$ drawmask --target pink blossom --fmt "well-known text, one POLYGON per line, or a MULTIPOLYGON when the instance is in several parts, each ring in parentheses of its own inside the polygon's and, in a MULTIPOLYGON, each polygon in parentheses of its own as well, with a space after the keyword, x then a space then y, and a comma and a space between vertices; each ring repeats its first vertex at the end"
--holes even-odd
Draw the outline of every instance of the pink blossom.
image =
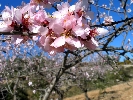
POLYGON ((80 48, 82 45, 80 41, 78 39, 70 37, 60 36, 62 37, 60 37, 56 39, 55 40, 51 45, 52 46, 56 48, 63 46, 68 48, 66 49, 69 49, 68 44, 69 45, 71 49, 72 45, 73 47, 80 48), (65 45, 66 43, 67 45, 65 45))
MULTIPOLYGON (((35 11, 36 7, 34 6, 32 6, 29 4, 26 5, 25 5, 20 8, 15 8, 11 7, 11 10, 7 5, 5 8, 2 12, 2 16, 3 22, 1 22, 0 27, 0 31, 7 32, 14 30, 24 32, 29 32, 29 31, 34 33, 38 33, 38 34, 40 33, 44 35, 46 35, 48 31, 47 28, 43 27, 44 26, 39 25, 39 22, 38 23, 34 21, 40 21, 41 23, 43 18, 41 18, 39 16, 38 20, 36 15, 36 17, 34 17, 36 20, 32 21, 33 20, 33 14, 34 14, 36 10, 35 11), (24 28, 21 28, 22 27, 24 28)), ((13 40, 14 44, 16 40, 16 44, 27 41, 29 39, 31 39, 27 36, 22 36, 24 37, 18 36, 12 36, 15 37, 14 42, 13 40)), ((43 13, 42 11, 42 14, 41 11, 39 12, 35 15, 39 14, 38 15, 41 13, 41 15, 42 17, 46 17, 47 16, 44 11, 43 13), (42 16, 43 14, 45 15, 43 16, 42 16)))
POLYGON ((35 41, 37 41, 39 37, 38 36, 34 36, 31 38, 35 41))
POLYGON ((90 20, 93 19, 94 15, 94 13, 90 11, 88 11, 89 4, 87 0, 78 0, 80 1, 76 3, 75 6, 75 15, 76 13, 79 17, 83 16, 88 19, 90 20))
POLYGON ((65 16, 62 20, 63 21, 62 24, 65 29, 69 30, 74 28, 76 24, 77 19, 76 19, 74 15, 69 15, 65 16))
POLYGON ((97 41, 93 38, 92 38, 88 41, 83 41, 84 45, 90 50, 94 50, 99 46, 97 41))
POLYGON ((56 38, 52 44, 49 46, 52 46, 56 48, 57 48, 64 45, 65 43, 65 36, 61 36, 61 37, 56 38))
MULTIPOLYGON (((45 10, 43 10, 40 6, 47 7, 56 2, 61 0, 31 0, 29 4, 23 5, 23 6, 19 8, 13 8, 12 6, 10 10, 10 8, 6 6, 2 13, 2 18, 3 20, 0 25, 0 31, 6 32, 14 30, 17 31, 23 32, 27 32, 28 34, 33 33, 37 33, 37 35, 32 38, 28 36, 13 36, 14 40, 12 42, 17 43, 15 44, 23 43, 30 39, 32 39, 36 41, 38 39, 38 35, 40 37, 38 43, 37 41, 37 45, 50 54, 53 55, 60 52, 64 52, 65 49, 72 50, 76 50, 76 49, 84 46, 91 50, 95 50, 98 46, 98 42, 94 38, 98 35, 103 35, 108 33, 108 30, 107 30, 103 28, 97 28, 91 29, 87 21, 92 19, 94 15, 93 12, 88 11, 89 4, 87 0, 80 0, 74 5, 70 6, 68 2, 62 2, 61 4, 57 4, 57 7, 58 11, 53 12, 52 15, 48 15, 45 10)), ((108 22, 112 20, 106 18, 105 21, 108 22)))
POLYGON ((0 32, 9 32, 13 30, 13 27, 10 26, 5 23, 6 22, 0 21, 0 32))
POLYGON ((51 55, 55 55, 57 53, 65 51, 64 50, 64 49, 65 48, 61 47, 56 48, 51 46, 51 45, 54 40, 55 39, 50 38, 52 37, 46 36, 48 37, 42 36, 41 36, 38 43, 36 44, 40 47, 42 47, 42 49, 49 53, 51 55))
POLYGON ((84 46, 91 50, 93 50, 97 48, 98 46, 98 42, 93 38, 97 35, 107 34, 105 33, 109 32, 105 29, 101 28, 94 29, 90 29, 89 25, 87 24, 87 20, 86 20, 82 18, 84 14, 81 14, 81 15, 77 17, 76 13, 81 11, 82 10, 86 8, 80 9, 82 8, 75 8, 79 5, 81 6, 82 3, 81 2, 74 6, 70 6, 67 2, 59 4, 57 6, 58 11, 57 11, 53 13, 53 17, 50 19, 48 19, 49 23, 47 25, 48 29, 47 34, 42 35, 42 36, 39 41, 45 51, 48 51, 53 53, 54 55, 56 51, 57 53, 58 51, 58 49, 62 51, 65 49, 73 50, 77 50, 76 49, 84 46), (75 12, 74 10, 76 9, 77 11, 75 12), (74 13, 76 14, 73 14, 74 13))
POLYGON ((28 28, 31 32, 36 33, 43 35, 46 35, 48 32, 48 28, 42 26, 36 25, 30 25, 28 28))
POLYGON ((17 44, 25 43, 27 40, 32 39, 28 36, 24 36, 18 35, 13 35, 11 41, 11 43, 18 45, 17 44))
POLYGON ((74 34, 77 36, 79 36, 84 39, 85 37, 86 39, 86 35, 84 33, 84 28, 81 27, 77 25, 77 27, 76 25, 73 29, 74 34))
POLYGON ((14 15, 15 8, 13 7, 11 7, 11 9, 7 6, 4 7, 6 8, 2 11, 1 15, 2 13, 2 19, 7 25, 11 25, 14 15))
POLYGON ((18 28, 17 29, 15 27, 18 27, 21 23, 22 26, 23 24, 23 31, 28 30, 28 27, 30 24, 29 20, 30 16, 35 12, 31 12, 34 11, 31 9, 34 9, 34 6, 30 6, 29 4, 25 5, 24 7, 20 8, 21 9, 11 7, 11 10, 7 5, 5 8, 2 12, 2 19, 6 24, 11 26, 11 27, 15 28, 14 30, 19 30, 18 29, 18 28), (28 10, 28 14, 27 12, 28 10))
POLYGON ((59 2, 61 0, 30 0, 30 4, 33 5, 38 5, 38 4, 44 7, 44 8, 48 8, 51 7, 51 3, 52 4, 55 2, 59 2))
POLYGON ((53 30, 52 31, 51 35, 57 34, 55 35, 62 35, 60 34, 64 32, 64 28, 63 28, 62 24, 61 24, 59 19, 55 19, 53 20, 49 23, 49 29, 53 30))
POLYGON ((47 13, 43 10, 39 10, 38 12, 34 14, 32 18, 33 22, 36 22, 36 24, 44 24, 44 23, 46 19, 47 17, 48 19, 48 17, 47 13))
POLYGON ((53 17, 61 19, 62 18, 66 16, 69 12, 69 8, 70 6, 68 2, 64 2, 66 3, 62 2, 60 6, 60 4, 57 4, 57 7, 58 11, 53 12, 53 17))
POLYGON ((70 45, 71 45, 71 49, 73 47, 74 50, 76 48, 74 47, 79 48, 83 46, 82 42, 79 40, 80 39, 70 37, 68 38, 66 38, 66 42, 70 45))

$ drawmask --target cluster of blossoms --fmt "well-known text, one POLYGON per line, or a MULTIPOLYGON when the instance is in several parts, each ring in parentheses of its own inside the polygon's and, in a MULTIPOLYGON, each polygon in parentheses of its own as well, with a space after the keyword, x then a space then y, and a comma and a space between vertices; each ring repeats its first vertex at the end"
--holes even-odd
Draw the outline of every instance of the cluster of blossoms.
POLYGON ((103 23, 106 24, 110 24, 115 21, 113 20, 112 16, 106 16, 105 18, 104 16, 104 20, 103 23))
POLYGON ((44 7, 45 8, 49 8, 53 5, 51 4, 54 4, 54 2, 58 2, 62 0, 31 0, 30 3, 32 5, 38 5, 38 4, 44 7))
MULTIPOLYGON (((84 46, 91 50, 94 50, 97 46, 98 48, 98 43, 95 39, 95 36, 100 35, 102 35, 108 33, 108 30, 107 30, 103 28, 95 28, 91 29, 89 23, 91 22, 89 22, 93 17, 93 13, 89 11, 88 10, 89 4, 87 0, 80 0, 74 5, 70 6, 68 2, 62 2, 61 4, 57 4, 57 9, 59 9, 51 14, 53 15, 47 14, 47 13, 44 9, 44 7, 51 5, 56 1, 54 0, 31 0, 31 2, 22 6, 22 7, 17 8, 11 7, 11 10, 10 8, 6 6, 5 8, 2 12, 2 21, 0 21, 0 31, 3 32, 9 32, 14 31, 32 33, 38 33, 33 37, 39 37, 39 42, 38 40, 37 45, 41 47, 47 52, 52 55, 58 53, 58 52, 62 52, 66 49, 71 50, 76 50, 77 48, 84 47, 84 46)), ((28 36, 19 36, 17 35, 12 37, 15 39, 11 42, 21 43, 25 43, 24 42, 31 38, 28 36)))

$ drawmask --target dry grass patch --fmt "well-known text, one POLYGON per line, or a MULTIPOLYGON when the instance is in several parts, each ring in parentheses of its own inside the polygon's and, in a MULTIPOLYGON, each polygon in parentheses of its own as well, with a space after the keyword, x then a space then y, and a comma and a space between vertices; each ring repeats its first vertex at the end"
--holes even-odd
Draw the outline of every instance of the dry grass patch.
MULTIPOLYGON (((95 90, 88 92, 88 96, 92 99, 90 100, 133 100, 133 81, 129 81, 131 82, 126 82, 121 84, 115 85, 111 87, 109 87, 102 91, 98 90, 95 90)), ((78 95, 64 99, 65 100, 85 100, 84 94, 79 94, 81 95, 78 95)))

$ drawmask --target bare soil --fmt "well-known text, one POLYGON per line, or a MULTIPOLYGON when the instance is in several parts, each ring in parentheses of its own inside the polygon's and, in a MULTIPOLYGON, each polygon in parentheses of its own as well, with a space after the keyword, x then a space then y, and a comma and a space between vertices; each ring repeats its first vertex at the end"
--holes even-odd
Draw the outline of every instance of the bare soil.
MULTIPOLYGON (((131 82, 128 82, 116 85, 115 86, 109 87, 102 91, 98 90, 95 90, 88 92, 88 96, 92 99, 90 100, 133 100, 133 81, 129 81, 131 82)), ((79 94, 81 95, 78 95, 64 99, 65 100, 85 100, 85 98, 84 94, 79 94)))

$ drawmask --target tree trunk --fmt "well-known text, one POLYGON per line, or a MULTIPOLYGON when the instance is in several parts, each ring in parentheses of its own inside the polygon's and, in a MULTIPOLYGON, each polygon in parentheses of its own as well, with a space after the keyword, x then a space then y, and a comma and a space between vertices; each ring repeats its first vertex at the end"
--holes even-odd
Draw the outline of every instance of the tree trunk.
POLYGON ((42 100, 48 100, 49 97, 54 87, 62 75, 64 73, 65 69, 64 70, 61 68, 56 76, 52 81, 50 84, 49 88, 47 89, 45 95, 44 95, 42 100))
POLYGON ((56 76, 52 81, 44 96, 43 95, 43 99, 41 100, 48 100, 49 97, 52 91, 54 86, 55 86, 56 82, 56 78, 57 80, 56 76))
MULTIPOLYGON (((13 88, 13 100, 17 100, 16 91, 19 80, 19 78, 17 78, 13 88)), ((18 77, 20 75, 19 71, 18 73, 18 77)))
POLYGON ((85 97, 86 100, 91 100, 88 96, 87 91, 84 91, 85 97))

